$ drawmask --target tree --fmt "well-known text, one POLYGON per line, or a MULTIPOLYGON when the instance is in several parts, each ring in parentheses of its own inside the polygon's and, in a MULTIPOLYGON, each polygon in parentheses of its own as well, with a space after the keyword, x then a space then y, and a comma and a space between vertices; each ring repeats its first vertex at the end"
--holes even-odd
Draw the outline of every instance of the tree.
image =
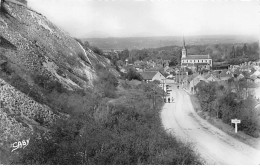
POLYGON ((170 67, 178 65, 178 59, 175 57, 173 57, 169 63, 169 65, 170 67))
POLYGON ((230 58, 235 58, 236 57, 236 53, 235 46, 232 46, 232 48, 230 54, 230 58))
POLYGON ((89 48, 90 46, 89 42, 87 41, 85 41, 84 44, 85 48, 89 48))
POLYGON ((133 80, 133 79, 137 80, 142 81, 142 77, 139 73, 134 70, 136 69, 130 68, 127 73, 126 76, 127 79, 129 80, 133 80))
POLYGON ((243 50, 242 48, 243 52, 243 56, 246 55, 246 57, 248 53, 246 52, 248 52, 247 45, 245 43, 243 46, 243 50))
POLYGON ((213 83, 211 83, 207 84, 207 83, 202 81, 197 84, 196 89, 198 90, 197 95, 198 98, 201 104, 203 110, 206 111, 211 112, 212 108, 211 107, 212 104, 211 104, 216 98, 216 85, 213 83))
POLYGON ((129 50, 127 49, 124 50, 119 53, 119 59, 123 61, 124 63, 126 59, 129 58, 130 54, 129 50))
POLYGON ((103 55, 103 50, 102 50, 99 48, 95 46, 91 46, 90 49, 95 53, 99 55, 103 55))

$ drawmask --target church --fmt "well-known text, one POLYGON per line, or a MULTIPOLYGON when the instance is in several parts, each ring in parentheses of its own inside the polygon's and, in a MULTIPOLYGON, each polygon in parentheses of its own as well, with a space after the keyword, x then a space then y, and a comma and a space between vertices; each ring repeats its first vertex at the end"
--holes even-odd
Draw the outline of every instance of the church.
POLYGON ((212 59, 209 54, 207 55, 188 55, 187 50, 185 45, 185 41, 183 38, 182 58, 181 56, 181 66, 182 68, 187 67, 192 68, 194 70, 209 69, 209 71, 212 67, 212 59))

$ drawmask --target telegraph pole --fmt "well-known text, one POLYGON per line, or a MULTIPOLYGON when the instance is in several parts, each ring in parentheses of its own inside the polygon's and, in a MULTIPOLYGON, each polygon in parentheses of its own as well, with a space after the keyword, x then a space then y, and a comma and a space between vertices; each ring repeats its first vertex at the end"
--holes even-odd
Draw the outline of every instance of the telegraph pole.
POLYGON ((165 93, 164 88, 164 84, 166 79, 163 79, 163 100, 165 103, 165 96, 164 91, 165 93))

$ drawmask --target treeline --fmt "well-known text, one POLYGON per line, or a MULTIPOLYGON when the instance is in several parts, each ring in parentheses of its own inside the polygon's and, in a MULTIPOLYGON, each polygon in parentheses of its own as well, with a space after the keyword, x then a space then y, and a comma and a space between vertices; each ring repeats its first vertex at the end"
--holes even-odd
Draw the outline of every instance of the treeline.
POLYGON ((214 82, 208 83, 204 82, 200 82, 196 87, 197 92, 196 95, 199 100, 203 113, 205 113, 209 116, 221 119, 225 123, 231 125, 231 120, 236 118, 241 120, 241 124, 238 124, 239 131, 242 131, 251 136, 255 137, 259 137, 259 123, 257 118, 258 112, 254 108, 256 101, 254 98, 249 96, 246 100, 242 99, 242 91, 244 87, 244 81, 229 80, 229 82, 227 86, 222 85, 214 82), (232 88, 236 90, 235 92, 232 92, 232 88))
POLYGON ((68 91, 56 92, 54 89, 50 95, 56 106, 71 116, 67 119, 58 119, 56 123, 50 127, 48 132, 37 132, 30 139, 30 144, 24 149, 13 153, 10 160, 11 164, 35 164, 39 165, 52 164, 70 165, 117 164, 200 164, 199 160, 190 147, 178 141, 174 138, 166 133, 162 128, 159 113, 163 104, 161 96, 162 92, 155 83, 145 83, 138 85, 131 85, 126 82, 119 83, 117 79, 105 68, 99 64, 96 68, 99 79, 94 82, 94 90, 88 90, 77 92, 66 92, 68 91))
MULTIPOLYGON (((227 44, 226 43, 220 44, 196 45, 188 45, 186 46, 188 54, 195 55, 201 55, 208 54, 212 57, 214 62, 222 62, 224 61, 228 63, 233 65, 251 61, 255 61, 259 59, 259 46, 257 42, 253 43, 249 43, 227 44)), ((111 60, 114 65, 121 64, 128 58, 129 63, 133 63, 138 60, 142 61, 153 60, 159 60, 161 59, 166 60, 170 60, 172 66, 177 66, 175 65, 180 64, 182 47, 180 46, 167 46, 163 47, 157 48, 139 49, 135 49, 131 50, 126 49, 118 53, 118 57, 111 55, 105 56, 111 60)), ((97 47, 93 46, 90 46, 88 42, 84 42, 84 46, 86 46, 93 50, 96 54, 103 55, 103 51, 97 47)))
POLYGON ((178 59, 178 61, 180 61, 181 55, 181 49, 183 48, 176 46, 168 46, 168 47, 144 49, 138 50, 137 49, 131 50, 126 49, 119 53, 119 59, 123 61, 125 61, 125 59, 128 59, 130 64, 138 60, 142 61, 160 59, 164 59, 171 60, 173 57, 178 59))
MULTIPOLYGON (((197 55, 209 54, 213 59, 213 61, 217 62, 221 62, 226 61, 231 64, 239 64, 244 62, 253 61, 259 59, 259 47, 258 43, 243 43, 239 44, 220 44, 198 45, 188 45, 186 46, 188 54, 197 55)), ((150 60, 158 59, 171 60, 180 63, 182 46, 167 46, 165 47, 151 49, 131 50, 126 49, 119 54, 119 59, 123 61, 127 58, 131 64, 132 63, 137 60, 145 60, 143 61, 150 60)))

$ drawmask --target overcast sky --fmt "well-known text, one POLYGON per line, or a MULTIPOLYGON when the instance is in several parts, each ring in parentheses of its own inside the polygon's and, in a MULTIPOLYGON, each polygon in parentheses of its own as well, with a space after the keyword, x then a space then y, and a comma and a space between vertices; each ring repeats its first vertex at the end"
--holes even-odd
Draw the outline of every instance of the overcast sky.
POLYGON ((151 36, 166 36, 210 35, 229 34, 260 35, 259 19, 260 11, 260 2, 254 1, 214 1, 191 1, 137 0, 128 0, 78 0, 28 0, 28 5, 32 8, 46 16, 50 20, 64 30, 68 32, 73 36, 78 37, 112 37, 151 36))

